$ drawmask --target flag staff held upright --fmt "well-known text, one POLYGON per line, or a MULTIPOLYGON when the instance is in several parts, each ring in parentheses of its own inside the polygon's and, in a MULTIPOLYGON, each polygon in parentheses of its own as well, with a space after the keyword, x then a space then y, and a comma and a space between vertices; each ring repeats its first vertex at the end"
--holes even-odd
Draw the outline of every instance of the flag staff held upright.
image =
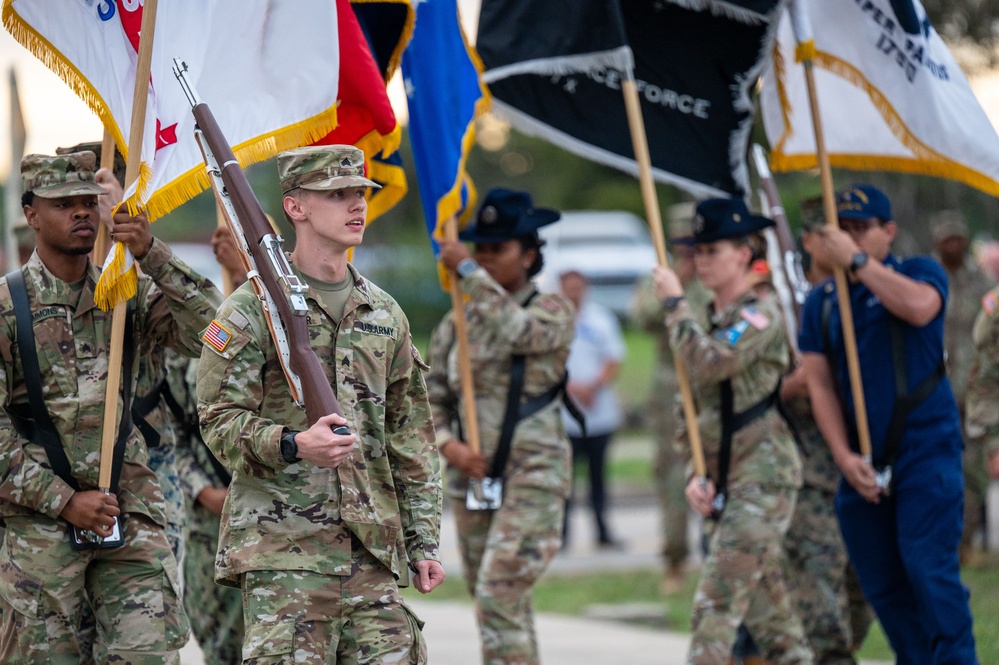
MULTIPOLYGON (((804 68, 822 188, 822 194, 826 225, 839 229, 830 162, 825 143, 816 90, 813 62, 815 48, 809 18, 803 3, 793 2, 790 8, 792 21, 798 45, 796 55, 804 68)), ((844 270, 837 266, 834 271, 834 275, 838 304, 841 317, 847 362, 855 413, 860 453, 869 464, 872 460, 872 449, 858 353, 847 280, 844 270)))
MULTIPOLYGON (((121 299, 114 307, 112 317, 112 334, 109 349, 108 370, 98 485, 106 494, 110 491, 113 451, 117 433, 119 394, 123 353, 124 333, 127 311, 127 300, 121 299)), ((125 191, 138 178, 141 161, 141 151, 150 73, 157 0, 145 0, 142 19, 136 71, 125 180, 125 191)), ((108 149, 106 132, 102 152, 102 166, 113 164, 114 148, 108 149)), ((128 404, 121 408, 129 408, 128 404)))
MULTIPOLYGON (((660 211, 651 168, 651 160, 633 68, 627 67, 622 85, 629 127, 639 171, 639 181, 648 220, 659 264, 664 267, 669 265, 660 211)), ((702 481, 706 479, 706 467, 696 412, 687 369, 681 356, 674 354, 674 361, 682 400, 682 404, 691 451, 695 474, 702 481)))
MULTIPOLYGON (((458 355, 459 373, 461 386, 465 428, 464 433, 465 442, 473 454, 481 454, 474 388, 466 320, 462 295, 456 272, 452 270, 449 274, 449 290, 452 302, 453 318, 458 355)), ((447 240, 458 241, 458 222, 456 214, 444 221, 444 232, 447 240)))

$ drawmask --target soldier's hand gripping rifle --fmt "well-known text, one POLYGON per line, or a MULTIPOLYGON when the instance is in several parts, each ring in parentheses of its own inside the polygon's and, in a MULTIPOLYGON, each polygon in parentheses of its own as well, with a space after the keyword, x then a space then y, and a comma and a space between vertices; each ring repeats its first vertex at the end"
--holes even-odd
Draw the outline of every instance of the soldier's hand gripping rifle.
MULTIPOLYGON (((307 326, 308 305, 305 298, 309 288, 293 272, 282 250, 283 239, 273 230, 210 109, 197 95, 187 77, 187 64, 175 58, 173 71, 189 99, 196 122, 195 137, 202 151, 212 185, 247 271, 248 278, 259 298, 278 353, 278 357, 289 384, 292 397, 299 406, 304 406, 310 425, 332 413, 344 415, 319 360, 310 344, 307 326)), ((333 429, 336 434, 349 434, 347 427, 340 426, 333 429)))

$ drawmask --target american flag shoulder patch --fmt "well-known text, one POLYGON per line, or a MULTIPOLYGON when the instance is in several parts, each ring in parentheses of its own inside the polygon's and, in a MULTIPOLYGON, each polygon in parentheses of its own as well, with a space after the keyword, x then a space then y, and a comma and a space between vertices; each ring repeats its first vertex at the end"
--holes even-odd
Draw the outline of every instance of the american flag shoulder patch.
POLYGON ((759 330, 764 330, 769 324, 769 318, 754 307, 748 306, 741 310, 740 314, 742 318, 755 328, 759 330))
POLYGON ((201 338, 206 343, 219 352, 223 352, 232 338, 232 333, 220 325, 216 320, 213 320, 201 338))

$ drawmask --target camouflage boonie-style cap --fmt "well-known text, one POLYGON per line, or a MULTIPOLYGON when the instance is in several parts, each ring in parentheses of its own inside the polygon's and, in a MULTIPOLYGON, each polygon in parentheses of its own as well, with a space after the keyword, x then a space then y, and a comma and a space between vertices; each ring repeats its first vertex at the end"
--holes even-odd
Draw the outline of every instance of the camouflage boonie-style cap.
POLYGON ((21 159, 20 168, 25 192, 31 191, 36 196, 43 198, 58 198, 81 195, 107 195, 106 190, 94 181, 97 164, 96 155, 89 150, 64 155, 52 156, 37 154, 28 155, 21 159))
POLYGON ((362 150, 350 145, 305 146, 278 154, 278 167, 282 193, 286 194, 293 189, 300 188, 308 190, 333 190, 351 187, 382 187, 364 176, 364 158, 362 150))

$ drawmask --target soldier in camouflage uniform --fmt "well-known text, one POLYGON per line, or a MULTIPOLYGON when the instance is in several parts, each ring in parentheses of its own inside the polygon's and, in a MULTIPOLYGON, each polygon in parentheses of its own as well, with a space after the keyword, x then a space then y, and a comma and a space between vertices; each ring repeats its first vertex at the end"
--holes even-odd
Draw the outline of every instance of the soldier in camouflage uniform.
POLYGON ((694 602, 691 645, 687 663, 714 665, 728 662, 740 623, 744 622, 769 663, 810 664, 814 659, 785 588, 782 569, 782 540, 790 524, 801 479, 801 463, 794 439, 776 408, 776 391, 791 362, 787 336, 778 304, 771 296, 759 298, 748 280, 750 262, 765 255, 765 242, 759 232, 774 222, 748 213, 743 199, 709 199, 699 204, 694 221, 695 263, 703 284, 715 294, 709 313, 711 328, 707 331, 698 323, 685 299, 678 275, 666 267, 654 269, 657 296, 662 300, 671 348, 682 357, 690 371, 709 480, 690 477, 686 492, 690 505, 704 517, 717 516, 694 602), (731 436, 727 478, 722 476, 725 431, 731 436), (719 516, 715 509, 716 481, 727 500, 719 516), (726 408, 726 394, 731 394, 731 406, 726 408))
MULTIPOLYGON (((690 510, 685 497, 685 465, 689 456, 685 448, 678 443, 678 421, 682 425, 683 416, 679 403, 679 391, 673 357, 666 334, 661 301, 656 296, 653 280, 649 278, 640 282, 631 306, 631 319, 642 329, 653 334, 657 345, 656 362, 648 409, 649 425, 656 446, 652 472, 662 517, 663 551, 665 573, 661 587, 664 593, 679 591, 684 583, 684 565, 688 558, 687 525, 690 510)), ((673 268, 680 278, 692 310, 698 315, 705 311, 712 295, 697 280, 693 265, 693 248, 684 243, 674 245, 673 268)), ((694 203, 674 204, 669 210, 669 232, 672 240, 685 239, 692 234, 690 222, 694 212, 694 203)))
POLYGON ((560 218, 556 211, 534 207, 528 193, 495 188, 486 196, 475 221, 459 237, 475 243, 474 255, 459 241, 443 241, 440 257, 446 267, 457 270, 462 291, 469 297, 465 306, 481 453, 476 454, 465 444, 459 363, 451 311, 434 330, 428 354, 432 370, 427 380, 437 437, 448 464, 448 490, 455 513, 466 584, 476 603, 484 665, 538 665, 539 657, 531 604, 532 588, 560 548, 565 502, 570 492, 571 448, 561 419, 558 396, 564 385, 567 361, 574 334, 573 306, 561 294, 539 294, 530 279, 541 270, 542 260, 537 229, 560 218), (503 478, 503 503, 495 510, 468 510, 465 500, 470 478, 480 480, 486 475, 503 478), (509 454, 502 468, 493 468, 506 413, 514 363, 523 362, 523 383, 517 411, 511 411, 509 454), (526 405, 533 403, 538 408, 527 414, 526 405))
MULTIPOLYGON (((241 590, 214 583, 214 562, 218 548, 220 520, 231 476, 205 444, 198 426, 196 384, 199 361, 172 354, 167 359, 167 392, 178 433, 177 457, 187 516, 185 528, 185 556, 182 565, 184 576, 184 606, 190 620, 193 636, 203 651, 206 665, 235 665, 242 662, 243 622, 241 590)), ((246 281, 246 274, 228 228, 218 228, 213 236, 211 243, 217 259, 237 287, 246 281)))
POLYGON ((999 392, 999 314, 999 287, 995 287, 983 297, 981 310, 974 325, 973 336, 976 354, 967 394, 966 428, 969 439, 983 450, 988 474, 992 479, 999 479, 999 406, 997 396, 999 392))
MULTIPOLYGON (((944 340, 946 352, 947 372, 965 426, 966 409, 965 399, 975 346, 969 334, 981 309, 982 298, 994 284, 977 266, 968 254, 969 231, 962 215, 954 210, 942 210, 930 217, 930 229, 935 251, 934 256, 946 270, 950 292, 946 308, 944 323, 944 340)), ((964 524, 960 548, 962 562, 967 562, 973 554, 972 540, 983 524, 988 481, 982 447, 976 438, 966 437, 963 458, 965 481, 964 510, 964 524)))
MULTIPOLYGON (((792 520, 784 542, 786 554, 786 579, 795 609, 800 618, 819 665, 855 665, 853 653, 860 646, 873 619, 873 613, 860 592, 841 537, 834 509, 835 494, 840 478, 840 472, 812 414, 803 366, 799 365, 783 382, 781 395, 786 404, 788 417, 795 427, 803 464, 803 480, 792 520), (860 598, 855 607, 851 605, 847 580, 852 577, 860 598), (857 615, 856 622, 850 620, 853 614, 857 615)), ((803 233, 802 244, 810 259, 807 277, 813 285, 831 278, 832 272, 825 260, 813 229, 823 224, 821 196, 802 202, 803 233)))
POLYGON ((297 243, 290 257, 297 274, 308 284, 308 321, 312 347, 319 357, 346 417, 326 414, 310 426, 304 410, 294 403, 259 301, 248 282, 235 291, 221 307, 205 336, 197 383, 198 406, 204 440, 233 476, 223 510, 216 574, 218 583, 242 587, 245 619, 244 663, 426 663, 421 623, 403 601, 398 587, 409 583, 408 566, 414 570, 417 590, 427 593, 445 579, 438 557, 441 502, 441 477, 423 375, 426 367, 412 343, 408 321, 394 299, 363 277, 347 261, 347 251, 361 243, 365 227, 367 187, 377 185, 363 176, 363 153, 350 145, 298 148, 278 155, 284 211, 295 230, 297 243), (332 427, 347 424, 351 434, 334 434, 332 427))
MULTIPOLYGON (((158 481, 148 466, 147 452, 135 428, 127 436, 117 494, 107 494, 97 489, 111 316, 94 306, 93 295, 99 271, 88 259, 99 225, 98 198, 105 191, 94 181, 95 155, 84 151, 55 158, 31 154, 20 162, 25 193, 22 199, 28 223, 36 233, 37 249, 21 272, 25 277, 47 408, 68 459, 72 477, 65 479, 54 472, 46 451, 13 429, 11 417, 28 409, 27 389, 16 341, 15 318, 7 279, 0 282, 0 485, 0 508, 6 527, 0 562, 0 663, 79 662, 82 658, 77 640, 81 607, 89 601, 98 623, 98 660, 138 663, 178 662, 178 650, 187 640, 188 624, 179 599, 176 564, 164 532, 164 499, 158 481), (66 522, 108 538, 113 517, 121 515, 124 544, 117 548, 72 550, 66 522)), ((115 215, 112 235, 129 247, 142 268, 133 314, 135 348, 125 351, 139 357, 162 345, 193 355, 200 351, 197 336, 222 298, 211 284, 174 257, 166 245, 150 236, 145 216, 115 215)))

